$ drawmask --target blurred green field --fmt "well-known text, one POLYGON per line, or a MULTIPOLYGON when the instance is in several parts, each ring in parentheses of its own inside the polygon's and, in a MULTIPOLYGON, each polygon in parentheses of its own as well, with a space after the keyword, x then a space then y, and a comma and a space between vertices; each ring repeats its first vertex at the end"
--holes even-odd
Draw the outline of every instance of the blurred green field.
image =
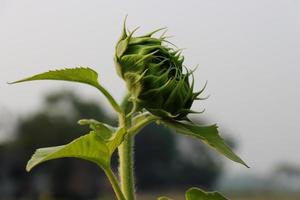
MULTIPOLYGON (((229 199, 233 200, 300 200, 300 195, 298 196, 266 196, 248 197, 233 197, 229 199)), ((154 200, 158 198, 153 195, 142 195, 137 199, 142 200, 154 200)), ((173 196, 171 197, 175 200, 184 200, 184 198, 180 196, 180 197, 173 196)))
POLYGON ((240 197, 232 198, 232 200, 300 200, 300 196, 260 196, 256 197, 240 197))
MULTIPOLYGON (((256 194, 258 195, 240 196, 231 196, 233 197, 227 196, 232 200, 300 200, 300 194, 298 195, 262 195, 256 194)), ((149 193, 145 193, 139 194, 137 199, 142 200, 155 200, 160 196, 166 196, 171 198, 175 200, 184 200, 184 192, 181 193, 177 192, 153 192, 149 193)))

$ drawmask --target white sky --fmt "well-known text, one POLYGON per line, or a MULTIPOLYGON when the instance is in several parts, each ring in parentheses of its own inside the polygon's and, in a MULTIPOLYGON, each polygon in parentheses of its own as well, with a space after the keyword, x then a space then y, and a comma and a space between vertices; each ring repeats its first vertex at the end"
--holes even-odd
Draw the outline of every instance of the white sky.
MULTIPOLYGON (((256 172, 266 172, 280 162, 287 162, 300 165, 300 138, 299 134, 300 114, 300 11, 300 2, 295 0, 258 0, 246 1, 228 0, 202 1, 198 0, 190 1, 159 0, 145 1, 138 0, 120 1, 38 0, 0 0, 0 109, 1 123, 5 124, 11 120, 11 115, 16 116, 35 109, 40 105, 42 95, 61 87, 76 89, 83 98, 90 98, 103 100, 102 96, 93 89, 86 86, 51 82, 36 82, 13 86, 9 86, 5 83, 37 73, 61 67, 89 66, 100 72, 101 82, 120 100, 125 90, 123 83, 115 73, 112 57, 115 43, 121 31, 121 25, 125 15, 128 14, 128 24, 131 29, 142 25, 141 32, 147 32, 157 28, 168 26, 170 35, 176 36, 170 40, 180 47, 185 48, 186 66, 200 66, 195 73, 197 87, 201 88, 206 79, 209 83, 206 92, 212 96, 207 101, 194 103, 194 108, 199 110, 205 107, 206 111, 201 117, 208 118, 212 122, 217 122, 223 131, 229 132, 239 143, 238 154, 253 168, 249 169, 256 172)), ((235 171, 245 172, 249 170, 226 160, 228 168, 235 171)))

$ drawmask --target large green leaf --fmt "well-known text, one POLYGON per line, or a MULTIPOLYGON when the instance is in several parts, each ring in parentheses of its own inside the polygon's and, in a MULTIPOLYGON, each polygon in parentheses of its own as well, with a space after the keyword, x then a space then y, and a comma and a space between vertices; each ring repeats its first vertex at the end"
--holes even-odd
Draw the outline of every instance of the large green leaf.
POLYGON ((97 164, 103 168, 108 168, 110 164, 110 157, 109 150, 106 145, 101 138, 96 135, 94 131, 91 131, 90 133, 79 138, 66 145, 37 149, 27 164, 26 169, 28 172, 34 167, 39 164, 49 160, 57 159, 62 158, 71 157, 83 159, 93 162, 97 164))
POLYGON ((97 87, 98 83, 98 73, 93 70, 89 68, 79 67, 77 68, 61 69, 57 70, 53 70, 43 73, 38 74, 30 77, 13 82, 11 83, 17 83, 29 81, 38 80, 57 80, 68 81, 84 83, 97 87))
POLYGON ((87 84, 97 88, 98 89, 102 92, 117 112, 121 112, 120 106, 119 106, 109 92, 98 83, 98 73, 93 70, 89 68, 81 67, 77 67, 79 68, 74 68, 55 70, 42 73, 23 79, 13 82, 9 83, 12 84, 29 81, 40 80, 57 80, 66 81, 77 82, 87 84))
POLYGON ((216 125, 206 126, 198 126, 194 124, 190 123, 184 123, 172 120, 166 120, 162 123, 180 133, 191 136, 195 137, 202 140, 203 142, 207 144, 218 152, 222 154, 233 161, 244 165, 248 167, 246 163, 233 152, 230 148, 225 142, 223 138, 222 139, 218 133, 218 130, 216 125))
POLYGON ((202 190, 198 188, 192 188, 188 190, 185 195, 186 199, 187 200, 229 200, 220 194, 221 193, 215 192, 205 192, 202 190))
POLYGON ((127 132, 124 127, 118 129, 106 124, 97 121, 93 119, 83 119, 79 121, 79 124, 84 125, 89 125, 92 130, 90 133, 79 138, 66 145, 37 149, 33 156, 29 161, 26 168, 28 172, 34 167, 39 164, 46 161, 60 158, 71 157, 84 159, 95 163, 105 169, 110 166, 111 156, 118 146, 122 143, 127 132))

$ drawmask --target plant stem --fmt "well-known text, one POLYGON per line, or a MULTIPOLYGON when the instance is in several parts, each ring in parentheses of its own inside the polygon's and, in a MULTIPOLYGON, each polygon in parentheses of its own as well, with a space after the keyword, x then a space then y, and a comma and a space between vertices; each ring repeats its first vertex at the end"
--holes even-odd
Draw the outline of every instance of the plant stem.
POLYGON ((135 190, 133 166, 134 160, 133 156, 134 136, 129 136, 128 134, 128 136, 123 142, 118 149, 119 155, 119 163, 120 161, 119 170, 121 184, 121 188, 127 200, 134 200, 135 198, 135 190))
MULTIPOLYGON (((135 200, 135 190, 134 167, 133 169, 134 163, 134 150, 133 152, 134 144, 134 136, 128 134, 127 133, 123 142, 119 147, 118 149, 119 159, 119 172, 121 188, 124 195, 127 200, 135 200)), ((125 127, 127 132, 128 129, 131 125, 131 118, 126 117, 126 111, 128 107, 128 98, 125 98, 122 104, 122 107, 124 111, 124 114, 119 116, 119 126, 121 127, 125 127)))
POLYGON ((121 190, 118 182, 117 179, 111 169, 112 168, 109 168, 104 170, 113 188, 118 200, 126 200, 121 190))

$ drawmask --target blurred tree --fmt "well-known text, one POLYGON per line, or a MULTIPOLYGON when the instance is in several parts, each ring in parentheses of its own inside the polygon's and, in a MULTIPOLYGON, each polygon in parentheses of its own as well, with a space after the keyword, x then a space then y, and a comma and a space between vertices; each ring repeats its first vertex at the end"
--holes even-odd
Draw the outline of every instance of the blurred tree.
POLYGON ((137 182, 140 189, 171 189, 175 187, 179 187, 188 185, 199 186, 206 188, 211 188, 221 173, 221 163, 207 148, 207 147, 197 141, 191 139, 183 136, 179 136, 174 134, 170 131, 160 126, 153 124, 145 128, 136 138, 136 151, 135 155, 136 161, 136 166, 137 182))
MULTIPOLYGON (((6 169, 8 176, 17 186, 14 191, 16 199, 20 199, 25 196, 30 197, 42 195, 45 196, 52 194, 55 199, 94 199, 107 189, 106 183, 106 179, 101 171, 95 165, 75 159, 66 159, 48 162, 46 166, 42 165, 33 170, 29 175, 24 170, 27 161, 36 149, 42 147, 62 145, 88 132, 87 127, 76 125, 77 120, 84 118, 92 118, 112 124, 116 123, 114 119, 110 116, 106 115, 104 111, 99 107, 99 103, 83 101, 73 93, 66 91, 61 91, 46 96, 44 105, 37 112, 27 115, 19 120, 15 140, 6 145, 5 157, 6 169)), ((170 187, 179 187, 186 184, 199 185, 207 188, 211 187, 221 172, 220 161, 213 157, 206 147, 200 143, 187 139, 189 138, 176 136, 169 131, 160 126, 151 124, 142 131, 136 138, 136 169, 137 179, 140 189, 158 189, 170 187)), ((114 163, 117 163, 117 158, 114 156, 114 163)))
POLYGON ((113 119, 105 114, 103 110, 95 103, 91 102, 85 102, 77 97, 75 94, 67 91, 61 91, 46 96, 44 106, 36 112, 28 115, 20 119, 16 131, 16 137, 15 141, 9 144, 10 153, 9 163, 11 163, 8 169, 9 176, 17 186, 15 193, 15 198, 19 199, 25 196, 36 196, 43 194, 51 193, 55 199, 95 199, 104 190, 98 187, 105 187, 105 179, 101 171, 97 167, 90 163, 79 160, 71 159, 67 159, 50 162, 45 166, 41 166, 35 169, 29 174, 25 172, 25 164, 37 148, 51 146, 55 146, 65 144, 89 131, 87 127, 76 125, 77 121, 82 118, 95 118, 108 123, 112 123, 113 119))

